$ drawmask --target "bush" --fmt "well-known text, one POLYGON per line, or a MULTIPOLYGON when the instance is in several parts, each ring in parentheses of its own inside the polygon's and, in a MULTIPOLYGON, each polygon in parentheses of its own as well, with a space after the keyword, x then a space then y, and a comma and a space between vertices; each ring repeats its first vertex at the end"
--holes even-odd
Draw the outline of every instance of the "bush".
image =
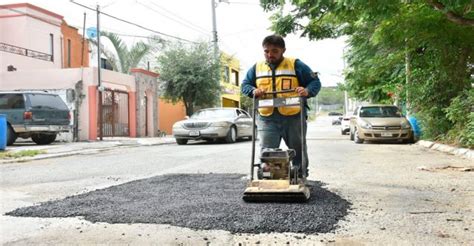
POLYGON ((463 91, 463 93, 453 99, 449 107, 443 110, 446 114, 446 116, 452 126, 450 130, 446 133, 445 140, 449 143, 453 143, 461 146, 470 148, 474 148, 474 90, 470 88, 463 91))

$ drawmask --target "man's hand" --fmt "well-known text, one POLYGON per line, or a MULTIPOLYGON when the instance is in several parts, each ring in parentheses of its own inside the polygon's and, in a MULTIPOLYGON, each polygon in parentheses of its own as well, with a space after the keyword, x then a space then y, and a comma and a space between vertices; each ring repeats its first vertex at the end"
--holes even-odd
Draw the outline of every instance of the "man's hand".
POLYGON ((265 91, 261 89, 257 88, 253 90, 253 94, 255 97, 259 97, 263 95, 264 95, 265 91))
POLYGON ((295 91, 299 94, 299 96, 307 97, 309 94, 307 90, 303 87, 298 87, 296 89, 295 87, 295 91))

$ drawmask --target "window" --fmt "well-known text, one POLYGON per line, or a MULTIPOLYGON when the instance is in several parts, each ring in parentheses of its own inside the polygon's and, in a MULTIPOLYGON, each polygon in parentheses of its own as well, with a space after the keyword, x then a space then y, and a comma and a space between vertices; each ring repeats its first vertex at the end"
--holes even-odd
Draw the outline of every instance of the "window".
POLYGON ((55 62, 54 61, 54 35, 50 33, 50 47, 51 61, 55 62))
POLYGON ((25 107, 24 104, 24 99, 22 94, 1 94, 0 97, 0 109, 22 109, 25 107))
POLYGON ((231 72, 231 80, 230 82, 234 85, 239 86, 239 72, 236 70, 232 69, 231 72))
POLYGON ((42 94, 38 94, 32 93, 33 94, 29 94, 29 98, 30 102, 32 108, 41 109, 51 109, 68 110, 67 106, 65 104, 59 96, 55 95, 42 94))
POLYGON ((223 80, 225 83, 229 83, 229 68, 228 66, 224 66, 223 76, 223 80))
POLYGON ((71 65, 71 41, 69 38, 67 41, 67 67, 69 67, 70 69, 71 65))

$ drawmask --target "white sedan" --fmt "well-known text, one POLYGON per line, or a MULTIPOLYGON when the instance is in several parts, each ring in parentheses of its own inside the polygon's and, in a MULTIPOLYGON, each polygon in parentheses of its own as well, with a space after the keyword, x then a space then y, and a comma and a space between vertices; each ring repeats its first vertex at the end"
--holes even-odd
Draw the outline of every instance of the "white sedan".
POLYGON ((197 111, 188 119, 177 122, 173 125, 172 133, 176 140, 177 144, 182 145, 187 144, 188 140, 204 140, 208 141, 223 140, 228 143, 233 143, 239 138, 252 138, 252 117, 245 111, 238 108, 208 108, 197 111))

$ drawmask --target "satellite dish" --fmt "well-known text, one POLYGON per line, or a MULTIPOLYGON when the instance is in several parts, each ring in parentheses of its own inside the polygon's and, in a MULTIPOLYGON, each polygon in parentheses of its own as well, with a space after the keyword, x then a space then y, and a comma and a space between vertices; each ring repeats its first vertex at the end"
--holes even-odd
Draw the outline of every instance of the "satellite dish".
POLYGON ((95 27, 90 27, 86 29, 86 33, 88 38, 93 39, 97 37, 97 28, 95 27))

